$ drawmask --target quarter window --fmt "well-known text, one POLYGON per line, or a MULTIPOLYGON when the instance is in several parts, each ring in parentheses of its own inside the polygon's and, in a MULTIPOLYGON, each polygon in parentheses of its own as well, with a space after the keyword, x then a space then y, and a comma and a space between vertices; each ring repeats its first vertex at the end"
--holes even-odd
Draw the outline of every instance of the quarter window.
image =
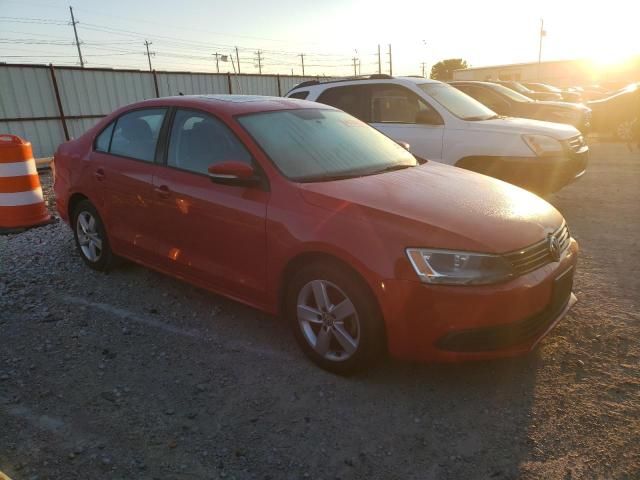
POLYGON ((144 110, 136 110, 119 117, 116 123, 111 142, 110 151, 111 154, 132 158, 148 162, 154 162, 156 147, 161 127, 166 113, 166 109, 146 109, 144 110))
POLYGON ((309 94, 309 91, 298 91, 300 92, 295 92, 288 96, 288 98, 301 99, 303 100, 307 98, 309 94))
POLYGON ((173 167, 198 173, 207 174, 209 165, 225 161, 237 161, 251 164, 252 158, 247 150, 226 125, 213 117, 202 112, 187 110, 178 110, 175 115, 171 131, 168 153, 168 165, 173 167))
POLYGON ((114 127, 115 122, 113 122, 104 129, 102 131, 96 138, 95 143, 95 150, 101 152, 108 152, 114 127))

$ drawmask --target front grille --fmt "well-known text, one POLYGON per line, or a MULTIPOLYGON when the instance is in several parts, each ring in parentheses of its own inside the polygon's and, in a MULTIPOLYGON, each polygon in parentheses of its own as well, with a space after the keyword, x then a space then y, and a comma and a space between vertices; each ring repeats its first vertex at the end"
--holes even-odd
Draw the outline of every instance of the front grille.
POLYGON ((550 302, 544 310, 519 322, 505 325, 499 325, 449 333, 439 339, 437 345, 440 349, 459 352, 477 352, 497 350, 515 346, 530 342, 546 331, 552 322, 561 314, 568 304, 570 299, 573 285, 573 269, 570 269, 555 279, 550 302))
POLYGON ((576 135, 578 136, 571 137, 568 141, 568 145, 570 149, 573 153, 576 153, 580 151, 585 145, 585 141, 583 136, 581 135, 576 135))
MULTIPOLYGON (((548 238, 535 244, 520 250, 503 255, 511 263, 516 275, 522 275, 542 267, 554 261, 550 248, 550 239, 548 238)), ((558 241, 559 248, 561 256, 565 252, 570 243, 570 233, 565 222, 561 227, 552 234, 558 241)))

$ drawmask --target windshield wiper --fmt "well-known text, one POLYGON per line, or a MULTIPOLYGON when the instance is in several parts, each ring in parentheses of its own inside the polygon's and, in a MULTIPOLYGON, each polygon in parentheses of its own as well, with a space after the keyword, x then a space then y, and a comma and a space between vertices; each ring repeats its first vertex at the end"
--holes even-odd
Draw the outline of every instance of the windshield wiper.
POLYGON ((497 119, 501 118, 501 116, 497 114, 493 114, 495 115, 487 116, 477 116, 465 117, 464 120, 471 121, 481 121, 488 120, 497 119))
POLYGON ((416 166, 417 165, 405 164, 393 164, 395 165, 390 165, 381 169, 380 169, 367 173, 367 175, 370 175, 383 173, 400 170, 416 166))

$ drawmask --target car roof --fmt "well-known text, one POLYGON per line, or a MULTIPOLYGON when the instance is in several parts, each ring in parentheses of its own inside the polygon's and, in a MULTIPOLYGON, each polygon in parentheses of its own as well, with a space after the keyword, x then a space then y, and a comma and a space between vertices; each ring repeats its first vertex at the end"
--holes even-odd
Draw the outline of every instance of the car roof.
POLYGON ((146 100, 127 105, 118 111, 122 111, 149 107, 170 106, 200 109, 230 116, 241 114, 307 108, 325 108, 334 109, 332 107, 303 100, 269 96, 249 95, 221 95, 182 95, 146 100))
POLYGON ((320 82, 315 81, 303 82, 293 87, 287 94, 300 90, 323 90, 327 88, 332 88, 336 86, 348 85, 390 83, 403 85, 436 84, 443 83, 438 81, 421 77, 413 77, 409 76, 401 77, 394 77, 386 75, 374 75, 365 77, 356 77, 320 82))

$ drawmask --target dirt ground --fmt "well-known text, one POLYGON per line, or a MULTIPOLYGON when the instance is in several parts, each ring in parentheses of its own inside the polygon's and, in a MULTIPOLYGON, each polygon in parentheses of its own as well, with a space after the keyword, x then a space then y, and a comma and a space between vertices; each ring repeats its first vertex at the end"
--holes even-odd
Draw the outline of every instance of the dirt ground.
POLYGON ((594 145, 587 176, 548 199, 564 214, 582 249, 576 280, 577 305, 533 354, 516 360, 445 366, 386 362, 371 372, 346 379, 323 372, 304 359, 282 321, 135 265, 125 265, 106 275, 88 270, 76 254, 70 229, 62 222, 0 239, 0 470, 14 479, 403 479, 640 479, 640 152, 630 153, 625 145, 594 145))

